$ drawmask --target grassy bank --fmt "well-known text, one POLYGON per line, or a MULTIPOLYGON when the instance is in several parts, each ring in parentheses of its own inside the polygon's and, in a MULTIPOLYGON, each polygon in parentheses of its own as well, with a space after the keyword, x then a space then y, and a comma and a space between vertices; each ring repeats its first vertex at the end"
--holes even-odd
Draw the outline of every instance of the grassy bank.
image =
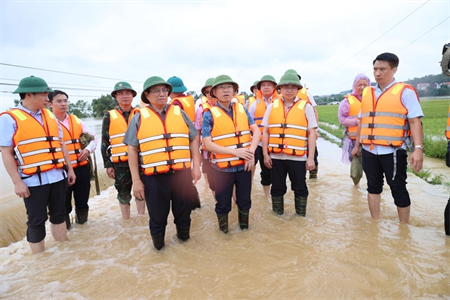
MULTIPOLYGON (((439 99, 435 100, 427 100, 421 101, 421 106, 425 116, 422 120, 424 132, 424 138, 423 142, 424 146, 424 153, 426 156, 440 159, 444 159, 447 147, 447 141, 445 137, 448 109, 450 103, 450 99, 439 99)), ((337 137, 342 138, 344 129, 339 123, 337 112, 338 112, 338 105, 325 105, 316 107, 319 114, 320 124, 319 122, 319 127, 337 137)))

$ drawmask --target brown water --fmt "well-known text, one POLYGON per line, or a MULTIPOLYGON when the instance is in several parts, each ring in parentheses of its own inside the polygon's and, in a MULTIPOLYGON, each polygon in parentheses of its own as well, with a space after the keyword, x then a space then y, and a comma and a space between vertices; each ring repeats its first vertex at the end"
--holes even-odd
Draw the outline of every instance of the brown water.
POLYGON ((396 210, 388 187, 383 194, 381 220, 372 220, 368 212, 364 177, 361 190, 354 188, 348 174, 349 167, 340 163, 340 148, 320 138, 318 146, 320 153, 319 179, 308 181, 310 193, 306 218, 295 216, 292 191, 285 196, 285 214, 281 217, 271 213, 271 203, 265 199, 256 173, 252 195, 253 206, 250 212, 250 230, 240 231, 237 221, 237 210, 235 206, 230 214, 230 232, 225 235, 219 231, 214 211, 214 202, 202 179, 198 186, 203 206, 192 213, 191 239, 183 243, 176 238, 176 232, 171 215, 166 234, 166 245, 161 252, 153 248, 148 227, 148 216, 137 216, 133 204, 131 220, 122 220, 114 189, 110 188, 90 200, 91 210, 88 223, 84 225, 75 224, 68 234, 70 241, 63 243, 54 242, 48 229, 46 240, 47 251, 33 256, 25 239, 0 249, 0 298, 7 299, 273 299, 450 299, 450 237, 444 236, 443 213, 449 194, 445 188, 428 184, 409 173, 409 189, 412 198, 411 225, 399 225, 396 210))

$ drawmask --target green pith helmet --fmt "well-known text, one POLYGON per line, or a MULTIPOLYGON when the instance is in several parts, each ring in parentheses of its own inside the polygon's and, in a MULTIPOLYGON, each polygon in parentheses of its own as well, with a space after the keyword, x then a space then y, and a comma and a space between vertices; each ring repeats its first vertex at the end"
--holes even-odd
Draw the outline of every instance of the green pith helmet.
POLYGON ((226 75, 220 75, 216 77, 215 78, 213 82, 212 87, 212 88, 210 92, 210 95, 215 98, 217 98, 214 93, 215 87, 221 84, 228 83, 229 83, 233 84, 234 88, 235 91, 237 92, 239 88, 238 84, 232 80, 230 76, 226 75))
POLYGON ((257 82, 256 80, 250 88, 250 92, 253 93, 253 88, 258 86, 256 85, 259 83, 258 79, 257 82))
POLYGON ((277 89, 279 89, 284 85, 295 85, 299 87, 299 90, 302 86, 298 77, 295 73, 285 73, 281 78, 277 86, 277 89))
POLYGON ((266 81, 271 82, 275 84, 276 87, 277 83, 274 77, 270 75, 266 75, 261 78, 261 80, 257 83, 257 87, 259 91, 260 90, 262 82, 266 81))
POLYGON ((30 77, 23 78, 20 82, 17 89, 13 92, 13 94, 24 93, 49 93, 54 91, 48 86, 48 85, 44 79, 31 75, 30 77))
POLYGON ((135 97, 137 93, 132 87, 129 83, 125 82, 118 82, 114 87, 114 89, 112 93, 111 91, 111 96, 115 98, 116 92, 122 90, 131 90, 131 91, 133 95, 133 99, 135 97))
POLYGON ((301 76, 297 73, 298 72, 293 69, 288 69, 285 73, 285 74, 288 73, 292 73, 298 76, 299 80, 301 80, 301 76))
POLYGON ((153 77, 150 77, 144 82, 143 87, 143 91, 141 94, 141 99, 143 103, 149 104, 149 102, 144 93, 146 90, 153 86, 162 84, 166 85, 169 90, 168 95, 169 93, 169 96, 172 91, 172 85, 160 77, 156 76, 151 76, 153 77))
POLYGON ((214 78, 210 78, 208 79, 207 79, 204 85, 201 89, 201 93, 205 96, 206 96, 204 90, 206 89, 204 88, 211 87, 214 81, 214 78))
POLYGON ((175 93, 182 93, 186 91, 187 91, 187 89, 184 84, 181 78, 175 76, 168 78, 167 82, 172 85, 173 89, 171 90, 175 93))

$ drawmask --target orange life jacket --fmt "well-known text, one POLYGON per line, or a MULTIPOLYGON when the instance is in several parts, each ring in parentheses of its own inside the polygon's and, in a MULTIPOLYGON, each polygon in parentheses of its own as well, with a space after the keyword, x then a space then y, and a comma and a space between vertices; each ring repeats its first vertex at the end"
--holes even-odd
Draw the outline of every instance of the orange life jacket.
POLYGON ((396 83, 383 92, 376 101, 375 92, 373 87, 366 87, 363 92, 361 107, 362 118, 361 121, 361 135, 362 143, 366 145, 378 145, 396 147, 400 147, 410 134, 407 116, 408 111, 403 105, 401 101, 401 96, 404 89, 408 88, 415 91, 413 87, 404 83, 396 83))
POLYGON ((111 152, 111 162, 116 163, 124 162, 128 161, 128 146, 123 143, 123 139, 128 127, 128 123, 139 110, 139 109, 133 107, 127 121, 119 110, 115 109, 108 111, 110 115, 110 123, 109 132, 110 144, 109 148, 111 152))
MULTIPOLYGON (((260 130, 261 134, 260 140, 262 140, 263 130, 262 121, 267 107, 263 97, 261 91, 258 91, 256 95, 256 109, 254 115, 254 120, 255 122, 258 126, 260 130)), ((275 99, 279 99, 280 97, 276 90, 273 93, 270 104, 271 103, 273 103, 275 99)))
MULTIPOLYGON (((221 146, 229 148, 249 148, 251 144, 251 138, 249 126, 249 121, 243 105, 239 103, 232 103, 233 119, 222 108, 215 106, 210 108, 213 122, 213 126, 211 132, 211 138, 213 142, 221 146)), ((211 163, 216 164, 221 169, 237 166, 245 164, 245 160, 242 159, 233 155, 214 153, 210 152, 211 159, 211 163)))
POLYGON ((302 100, 306 100, 308 103, 312 105, 312 104, 307 94, 308 89, 304 87, 298 91, 297 96, 298 98, 302 100))
POLYGON ((172 99, 171 103, 173 103, 173 101, 177 100, 181 103, 181 107, 185 112, 191 120, 193 123, 195 120, 195 101, 192 95, 188 95, 184 97, 176 97, 172 99))
POLYGON ((446 136, 449 141, 450 139, 450 107, 449 105, 448 117, 447 121, 447 125, 446 136))
POLYGON ((245 102, 245 96, 241 94, 236 95, 234 97, 238 99, 239 103, 243 104, 244 106, 245 102))
POLYGON ((299 100, 293 104, 287 113, 284 102, 280 99, 276 99, 273 103, 272 109, 268 119, 269 139, 269 152, 274 153, 285 153, 289 155, 300 156, 307 155, 307 145, 308 133, 307 129, 308 123, 305 113, 305 107, 308 102, 305 100, 299 100))
POLYGON ((55 168, 63 168, 64 164, 64 155, 62 151, 59 136, 59 130, 58 123, 52 112, 47 109, 40 109, 41 113, 43 125, 27 112, 19 109, 14 109, 4 112, 10 115, 16 122, 17 128, 13 138, 15 159, 17 159, 18 167, 25 175, 31 175, 42 172, 48 171, 55 168))
POLYGON ((73 168, 75 168, 79 166, 83 166, 88 164, 88 160, 81 162, 78 161, 78 155, 82 150, 80 139, 81 134, 83 133, 81 124, 79 119, 74 115, 68 115, 69 123, 69 128, 65 127, 63 123, 59 122, 62 128, 63 132, 63 140, 67 147, 70 158, 71 163, 73 168))
POLYGON ((250 108, 252 104, 256 99, 254 96, 250 96, 248 99, 248 110, 250 108))
MULTIPOLYGON (((352 95, 348 95, 345 97, 347 97, 349 104, 349 116, 357 118, 361 108, 361 102, 356 96, 352 95)), ((355 140, 356 140, 358 125, 354 126, 348 127, 348 134, 350 139, 355 140)))
POLYGON ((137 132, 137 136, 139 143, 139 153, 141 167, 145 175, 154 175, 168 172, 171 169, 175 170, 190 169, 191 165, 191 160, 189 142, 189 128, 186 124, 183 118, 180 107, 176 105, 169 105, 166 112, 165 120, 163 121, 160 115, 150 107, 140 109, 140 124, 137 132))

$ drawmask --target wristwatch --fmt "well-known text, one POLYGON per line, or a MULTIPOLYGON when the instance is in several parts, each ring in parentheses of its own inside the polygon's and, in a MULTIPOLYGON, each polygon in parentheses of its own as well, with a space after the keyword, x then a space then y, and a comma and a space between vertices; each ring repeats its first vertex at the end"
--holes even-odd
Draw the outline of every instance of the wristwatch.
POLYGON ((421 145, 415 145, 414 148, 417 149, 423 150, 425 148, 421 145))

